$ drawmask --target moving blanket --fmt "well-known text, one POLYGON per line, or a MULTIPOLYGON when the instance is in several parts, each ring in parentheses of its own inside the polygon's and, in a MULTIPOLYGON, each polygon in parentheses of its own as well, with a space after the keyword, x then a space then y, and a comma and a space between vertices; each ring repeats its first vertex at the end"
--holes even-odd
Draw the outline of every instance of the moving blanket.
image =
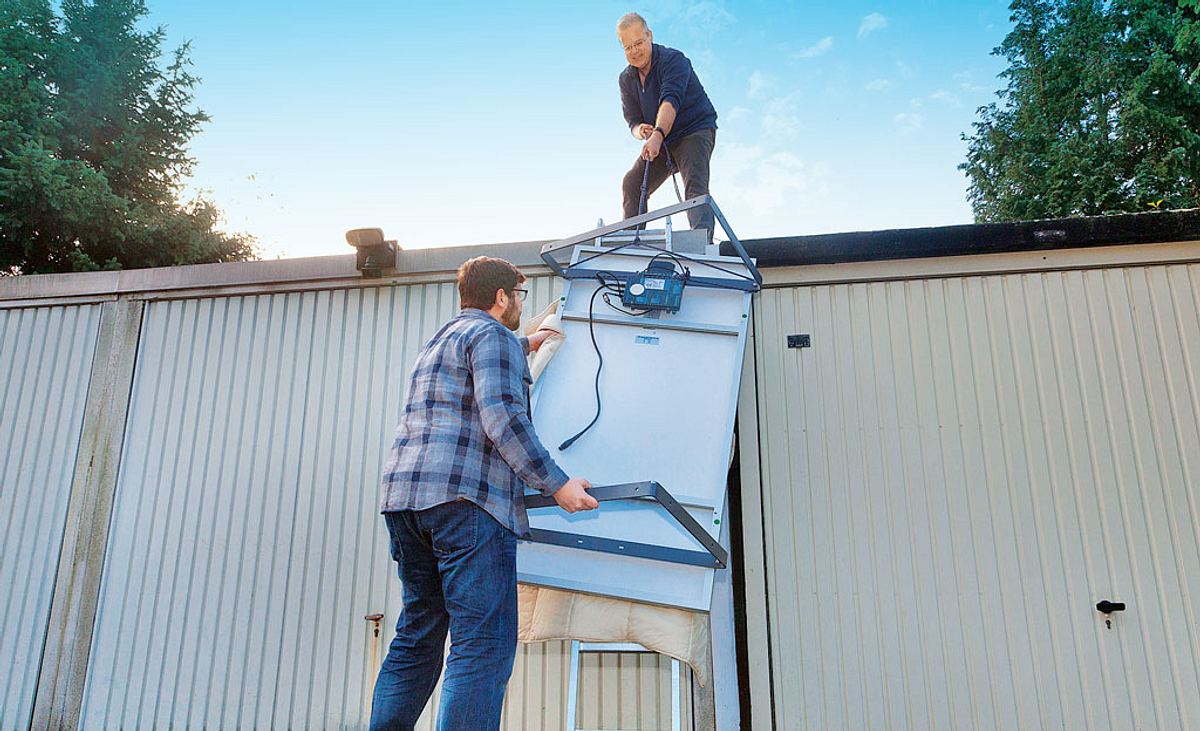
MULTIPOLYGON (((678 659, 691 667, 695 678, 701 687, 708 687, 710 646, 709 619, 707 613, 686 610, 521 583, 518 587, 519 607, 518 639, 527 643, 555 640, 577 640, 589 642, 635 642, 652 651, 678 659)), ((553 330, 556 334, 548 337, 539 350, 530 354, 530 371, 535 383, 565 339, 556 310, 557 300, 527 323, 523 334, 529 335, 541 329, 553 330)))

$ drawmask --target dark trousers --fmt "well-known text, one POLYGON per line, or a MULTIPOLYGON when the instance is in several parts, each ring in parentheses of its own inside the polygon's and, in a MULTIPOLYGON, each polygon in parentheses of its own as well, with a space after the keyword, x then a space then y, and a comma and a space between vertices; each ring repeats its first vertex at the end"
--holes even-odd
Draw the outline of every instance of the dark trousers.
POLYGON ((446 665, 437 724, 438 731, 486 731, 499 728, 503 700, 515 656, 517 631, 516 536, 481 508, 468 501, 454 501, 419 511, 399 511, 384 514, 402 587, 403 605, 392 641, 375 685, 370 724, 370 731, 412 731, 440 676, 447 629, 453 640, 446 665))
MULTIPOLYGON (((684 179, 684 200, 709 193, 710 161, 715 144, 716 129, 703 129, 688 135, 679 140, 673 140, 668 147, 672 160, 684 179)), ((638 211, 646 162, 639 156, 632 167, 625 175, 622 184, 624 217, 629 218, 646 211, 638 211)), ((658 157, 650 163, 647 198, 665 182, 670 175, 666 153, 660 153, 658 157)), ((693 229, 705 228, 709 233, 710 239, 714 229, 714 216, 710 207, 692 208, 687 212, 689 224, 693 229)))

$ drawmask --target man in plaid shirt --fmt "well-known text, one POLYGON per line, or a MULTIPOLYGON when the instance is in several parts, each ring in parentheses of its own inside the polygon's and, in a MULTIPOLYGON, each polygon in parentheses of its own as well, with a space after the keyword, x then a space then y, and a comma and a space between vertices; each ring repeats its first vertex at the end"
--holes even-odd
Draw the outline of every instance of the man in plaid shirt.
POLYGON ((420 353, 411 378, 406 403, 384 471, 382 508, 403 589, 403 608, 375 687, 370 730, 413 729, 440 675, 447 629, 452 639, 438 717, 439 731, 474 731, 499 728, 504 693, 515 656, 517 612, 516 541, 529 531, 523 500, 524 484, 550 496, 567 512, 597 508, 598 502, 587 493, 588 480, 567 477, 540 442, 530 421, 527 353, 540 347, 549 332, 518 339, 525 278, 509 261, 479 256, 464 263, 457 272, 461 312, 437 332, 420 353))

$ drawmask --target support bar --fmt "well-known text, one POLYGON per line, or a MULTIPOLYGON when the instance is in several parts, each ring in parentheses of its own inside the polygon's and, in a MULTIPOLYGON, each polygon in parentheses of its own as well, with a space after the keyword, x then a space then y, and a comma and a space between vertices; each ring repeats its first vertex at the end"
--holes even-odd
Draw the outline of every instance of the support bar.
MULTIPOLYGON (((758 284, 749 280, 733 278, 724 278, 704 277, 692 275, 687 280, 687 285, 712 288, 742 290, 740 291, 755 292, 760 288, 758 284)), ((598 275, 605 274, 612 275, 621 272, 576 267, 572 267, 563 271, 561 275, 567 280, 582 279, 595 279, 598 275)))
MULTIPOLYGON (((532 529, 530 541, 596 551, 712 568, 726 568, 728 553, 683 507, 661 484, 652 481, 593 487, 587 492, 599 502, 618 500, 643 499, 655 500, 665 510, 707 550, 700 551, 556 531, 532 529)), ((525 508, 529 510, 557 506, 552 497, 532 493, 525 496, 525 508)))
POLYGON ((557 275, 566 277, 567 269, 553 257, 553 253, 614 233, 628 229, 634 229, 646 223, 703 206, 709 206, 714 213, 714 217, 729 238, 730 242, 753 278, 755 283, 748 291, 758 291, 762 281, 762 276, 740 241, 734 233, 716 203, 710 195, 701 195, 683 202, 649 212, 544 245, 541 250, 541 258, 557 275))

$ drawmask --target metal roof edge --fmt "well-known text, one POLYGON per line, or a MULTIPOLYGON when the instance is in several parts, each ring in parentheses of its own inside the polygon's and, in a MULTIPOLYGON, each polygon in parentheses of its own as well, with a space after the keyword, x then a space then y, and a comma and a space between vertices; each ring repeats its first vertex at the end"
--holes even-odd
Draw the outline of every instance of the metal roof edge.
MULTIPOLYGON (((1200 208, 1143 213, 999 223, 993 223, 751 239, 742 240, 760 268, 768 268, 1073 249, 1200 240, 1200 208)), ((19 306, 143 295, 188 296, 189 291, 209 293, 359 287, 365 283, 355 267, 355 254, 114 271, 0 277, 0 303, 19 306)), ((382 284, 451 280, 460 263, 474 256, 487 255, 507 259, 532 275, 549 272, 540 258, 540 250, 548 241, 517 242, 400 250, 397 270, 371 282, 382 284)), ((732 256, 732 247, 727 241, 720 246, 723 254, 732 256)))
MULTIPOLYGON (((29 303, 39 300, 90 299, 147 293, 185 292, 192 290, 244 289, 249 286, 269 288, 284 285, 310 286, 314 288, 347 286, 362 283, 363 278, 356 268, 355 253, 342 255, 208 264, 128 270, 0 277, 0 302, 18 300, 29 303)), ((532 273, 539 273, 546 268, 539 255, 545 241, 534 241, 421 249, 409 249, 398 252, 397 270, 376 281, 382 283, 446 279, 469 257, 485 255, 503 258, 532 273)))
MULTIPOLYGON (((934 227, 749 239, 742 241, 751 256, 756 258, 760 268, 886 260, 1054 250, 1146 243, 1164 243, 1200 239, 1200 208, 1191 209, 998 223, 966 224, 934 227)), ((733 248, 726 242, 721 245, 722 254, 733 255, 733 248)))

